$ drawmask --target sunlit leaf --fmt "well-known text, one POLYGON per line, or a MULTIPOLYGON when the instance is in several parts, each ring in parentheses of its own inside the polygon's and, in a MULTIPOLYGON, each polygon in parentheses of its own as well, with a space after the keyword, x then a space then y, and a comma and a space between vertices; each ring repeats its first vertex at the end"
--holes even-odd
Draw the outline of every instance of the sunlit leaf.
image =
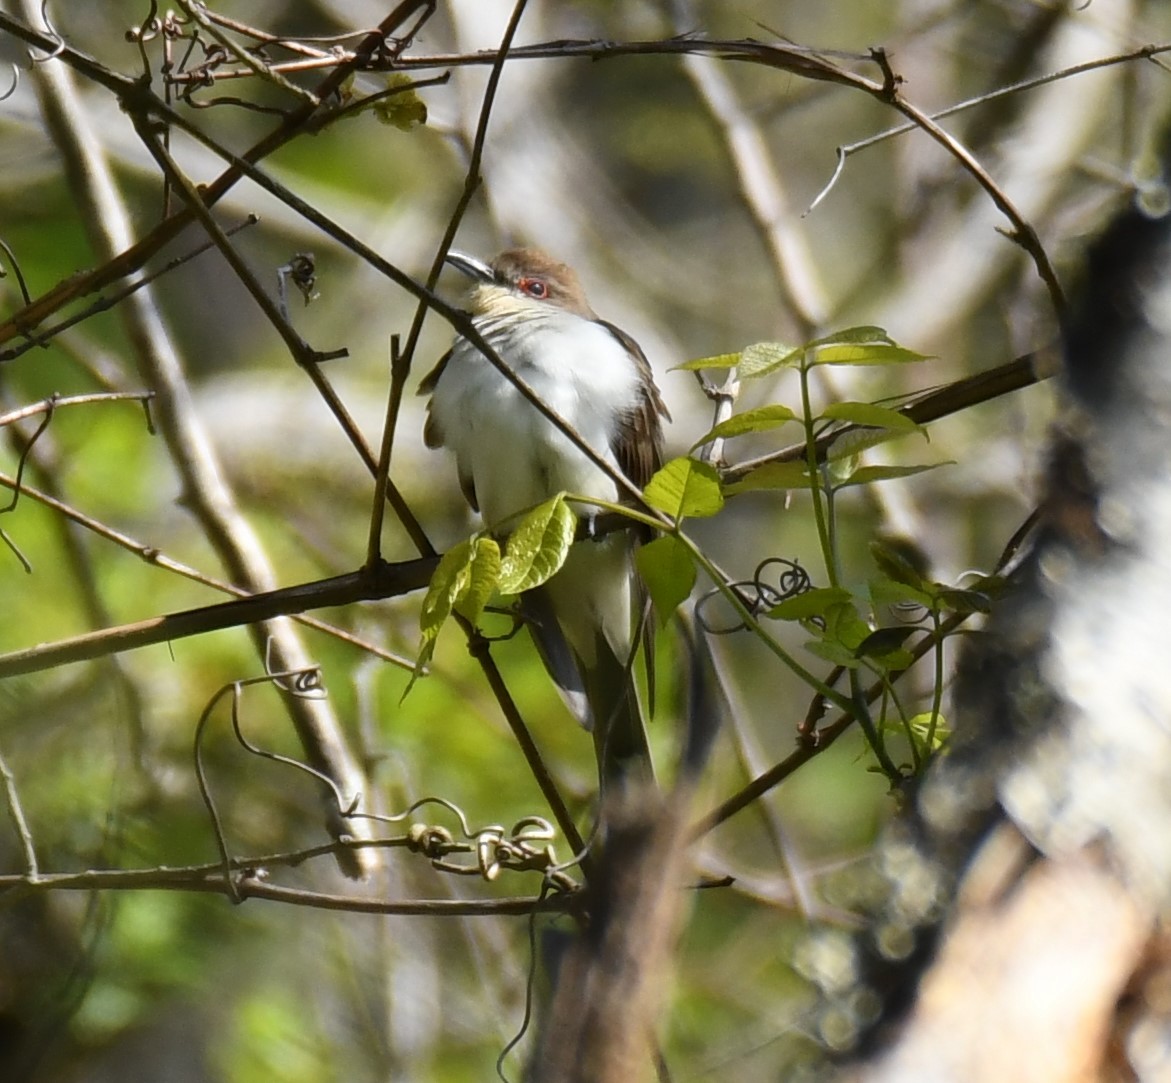
POLYGON ((724 485, 723 490, 726 495, 733 495, 751 491, 776 489, 785 490, 808 487, 809 481, 806 464, 800 461, 766 463, 754 469, 742 478, 724 485))
POLYGON ((775 342, 764 342, 751 345, 743 350, 738 368, 739 374, 746 379, 762 377, 784 367, 795 367, 800 361, 803 353, 802 349, 775 342))
POLYGON ((696 568, 691 554, 684 543, 674 535, 663 535, 638 548, 635 555, 637 568, 649 592, 660 621, 665 624, 678 606, 688 598, 697 578, 696 568))
POLYGON ((773 404, 737 414, 718 424, 692 445, 691 451, 717 438, 728 438, 772 430, 798 417, 789 407, 778 404, 773 404))
POLYGON ((872 343, 842 343, 818 347, 813 355, 813 364, 868 366, 877 366, 926 361, 929 357, 884 341, 872 343))
POLYGON ((670 371, 697 371, 705 369, 730 369, 739 364, 742 356, 740 352, 717 355, 691 360, 671 368, 670 371))
POLYGON ((565 501, 565 493, 560 493, 529 511, 509 536, 501 563, 499 589, 503 594, 517 594, 541 585, 557 572, 563 564, 574 539, 577 523, 575 514, 565 501))
POLYGON ((478 620, 489 600, 497 590, 499 585, 502 560, 499 546, 495 539, 485 535, 475 537, 473 542, 471 558, 467 566, 468 572, 463 589, 453 604, 459 613, 474 623, 478 620))
POLYGON ((929 743, 928 751, 937 751, 946 741, 950 733, 950 727, 945 716, 927 711, 913 716, 908 720, 908 726, 918 741, 926 747, 929 743))
POLYGON ((657 471, 645 487, 644 494, 651 505, 677 520, 689 517, 706 517, 714 515, 722 509, 723 502, 718 473, 710 464, 686 457, 681 457, 670 461, 657 471))
POLYGON ((853 424, 875 428, 897 430, 903 432, 927 432, 924 428, 905 415, 894 409, 870 403, 849 401, 835 403, 825 408, 820 416, 827 419, 845 421, 853 424))
POLYGON ((473 553, 473 541, 469 539, 456 544, 442 556, 430 582, 420 610, 420 629, 425 640, 434 638, 450 614, 470 576, 470 565, 473 553))
POLYGON ((406 74, 396 73, 387 77, 386 83, 387 89, 395 92, 379 98, 370 105, 370 110, 382 124, 394 127, 402 131, 408 131, 426 124, 428 116, 426 103, 421 99, 412 85, 412 81, 406 74))

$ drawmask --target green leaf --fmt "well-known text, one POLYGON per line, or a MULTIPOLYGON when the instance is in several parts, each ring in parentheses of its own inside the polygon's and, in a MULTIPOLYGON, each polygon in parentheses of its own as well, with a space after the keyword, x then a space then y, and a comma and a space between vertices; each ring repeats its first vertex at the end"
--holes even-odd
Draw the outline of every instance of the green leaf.
POLYGON ((912 604, 928 609, 933 608, 933 596, 928 592, 894 579, 882 577, 871 580, 868 585, 871 600, 875 607, 912 604))
POLYGON ((727 496, 751 491, 779 489, 784 490, 807 488, 809 484, 809 477, 805 463, 800 461, 766 463, 754 469, 742 478, 724 485, 723 490, 727 496))
POLYGON ((831 442, 827 450, 826 459, 831 462, 840 459, 859 455, 862 451, 906 437, 909 432, 885 428, 855 428, 840 433, 831 442))
POLYGON ((797 621, 818 617, 825 618, 833 606, 851 603, 852 597, 849 591, 840 587, 825 587, 811 589, 791 598, 786 599, 766 612, 767 616, 772 619, 797 621))
POLYGON ((832 404, 823 410, 820 416, 827 419, 843 421, 866 427, 895 430, 902 432, 927 432, 924 428, 905 415, 896 410, 870 403, 848 401, 832 404))
POLYGON ((916 629, 896 626, 876 629, 868 634, 856 648, 856 655, 877 658, 891 655, 896 652, 903 654, 908 653, 900 650, 904 642, 916 629))
POLYGON ((921 744, 925 746, 930 736, 930 751, 937 751, 946 741, 950 733, 950 727, 945 716, 927 711, 913 716, 908 720, 908 727, 921 744))
POLYGON ((733 368, 739 364, 742 356, 740 352, 716 355, 688 361, 673 367, 668 371, 697 371, 705 369, 728 369, 733 368))
POLYGON ((798 418, 792 409, 782 405, 776 404, 762 407, 737 414, 718 424, 691 446, 693 450, 717 438, 727 438, 771 430, 798 418))
MULTIPOLYGON (((458 543, 442 556, 431 579, 420 610, 420 626, 422 640, 412 675, 403 693, 404 700, 433 657, 438 634, 454 608, 464 599, 475 575, 474 569, 481 542, 488 541, 494 549, 496 544, 483 536, 476 536, 458 543)), ((478 576, 486 574, 482 565, 478 576)))
POLYGON ((859 647, 872 633, 872 628, 860 617, 852 599, 848 602, 841 602, 827 608, 823 618, 825 622, 823 637, 837 642, 857 655, 859 647))
POLYGON ((649 592, 660 621, 664 624, 669 620, 675 609, 687 599, 696 581, 697 574, 692 555, 685 544, 678 538, 672 535, 663 535, 638 548, 635 554, 636 566, 649 592))
POLYGON ((442 556, 429 584, 420 612, 420 628, 425 641, 434 639, 451 612, 457 599, 463 591, 470 576, 470 566, 473 554, 473 539, 467 539, 454 546, 442 556))
POLYGON ((397 128, 402 131, 408 131, 426 124, 428 116, 426 104, 418 95, 412 84, 412 80, 404 73, 396 73, 389 76, 386 81, 387 90, 396 92, 378 98, 369 107, 380 123, 397 128))
POLYGON ((926 361, 928 356, 891 344, 887 341, 867 343, 838 343, 817 347, 813 354, 812 364, 848 365, 861 366, 877 366, 926 361))
POLYGON ((812 349, 828 345, 838 344, 877 343, 894 344, 884 328, 872 325, 860 325, 836 331, 817 339, 812 340, 806 344, 806 349, 812 349))
POLYGON ((900 539, 889 540, 875 539, 869 545, 871 555, 880 571, 891 580, 929 594, 933 589, 926 579, 927 565, 926 558, 914 543, 900 539))
POLYGON ((473 540, 471 558, 467 566, 467 574, 463 589, 453 604, 461 615, 474 623, 478 620, 489 600, 498 589, 502 563, 499 545, 493 538, 482 534, 473 540))
POLYGON ((746 379, 762 377, 784 367, 795 367, 800 361, 803 354, 803 347, 794 348, 781 343, 771 342, 751 344, 742 351, 738 368, 740 376, 746 379))
POLYGON ((911 466, 885 466, 881 465, 861 467, 851 475, 848 480, 842 483, 839 488, 913 476, 943 466, 952 464, 949 461, 933 464, 923 464, 911 466))
POLYGON ((670 461, 657 471, 645 487, 644 494, 650 504, 678 521, 686 517, 709 517, 719 512, 723 505, 718 473, 712 465, 687 457, 681 457, 670 461))
POLYGON ((937 600, 942 607, 958 613, 967 614, 979 613, 986 614, 991 611, 991 600, 987 594, 974 590, 944 588, 937 591, 937 600))
POLYGON ((558 571, 564 562, 574 538, 577 522, 575 514, 565 501, 565 493, 559 493, 526 514, 509 536, 500 569, 499 592, 507 594, 518 594, 542 584, 558 571))
POLYGON ((834 665, 849 669, 858 669, 862 663, 852 650, 832 640, 820 639, 807 641, 804 645, 806 650, 834 665))
POLYGON ((857 453, 842 454, 828 455, 822 470, 827 486, 835 490, 844 486, 858 469, 861 461, 860 457, 857 453))

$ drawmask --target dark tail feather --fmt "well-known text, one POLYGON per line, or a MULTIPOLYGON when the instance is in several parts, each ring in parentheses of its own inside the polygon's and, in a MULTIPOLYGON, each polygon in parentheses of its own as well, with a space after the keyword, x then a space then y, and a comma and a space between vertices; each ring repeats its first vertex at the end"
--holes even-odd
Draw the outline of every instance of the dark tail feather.
POLYGON ((653 779, 653 766, 633 674, 625 659, 618 657, 604 638, 599 635, 595 663, 592 667, 582 667, 586 696, 591 707, 595 745, 603 791, 617 783, 636 781, 646 782, 653 779))
POLYGON ((520 605, 522 615, 528 624, 534 643, 547 671, 557 686, 568 708, 581 725, 588 730, 593 729, 591 703, 579 664, 557 620, 547 594, 539 588, 522 594, 520 605))

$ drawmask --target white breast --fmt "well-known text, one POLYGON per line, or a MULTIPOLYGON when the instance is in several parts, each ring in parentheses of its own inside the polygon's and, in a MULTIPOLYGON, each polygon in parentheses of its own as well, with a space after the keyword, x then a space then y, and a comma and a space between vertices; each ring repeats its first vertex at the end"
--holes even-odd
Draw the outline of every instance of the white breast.
MULTIPOLYGON (((484 522, 492 526, 562 490, 613 501, 618 495, 616 485, 524 397, 474 346, 460 338, 433 394, 431 409, 448 446, 455 452, 461 473, 472 477, 484 522)), ((616 466, 610 447, 617 419, 637 403, 638 371, 626 349, 604 326, 560 310, 552 309, 533 320, 477 320, 480 330, 515 372, 601 456, 616 466)))

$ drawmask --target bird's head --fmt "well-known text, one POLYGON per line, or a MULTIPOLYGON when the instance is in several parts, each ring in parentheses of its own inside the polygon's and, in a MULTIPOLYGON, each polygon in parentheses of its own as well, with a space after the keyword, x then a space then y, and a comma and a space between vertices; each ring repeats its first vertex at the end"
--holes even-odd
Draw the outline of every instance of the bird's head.
POLYGON ((463 253, 452 251, 445 257, 449 263, 473 279, 474 284, 469 296, 469 307, 472 315, 498 318, 533 317, 558 309, 589 319, 596 319, 576 274, 567 264, 556 261, 538 248, 516 248, 507 250, 488 263, 463 253))

